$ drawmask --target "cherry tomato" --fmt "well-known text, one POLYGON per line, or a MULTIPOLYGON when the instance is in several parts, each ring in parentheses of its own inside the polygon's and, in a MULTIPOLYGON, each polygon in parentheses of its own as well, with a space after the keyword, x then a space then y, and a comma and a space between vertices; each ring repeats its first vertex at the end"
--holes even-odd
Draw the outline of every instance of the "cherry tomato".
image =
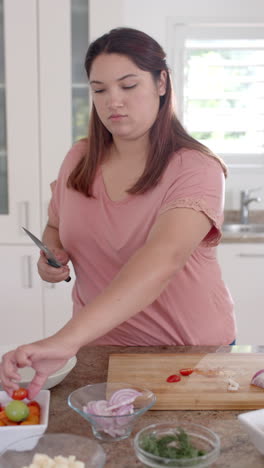
POLYGON ((40 413, 40 405, 37 401, 33 400, 31 401, 26 405, 29 407, 36 407, 40 413))
POLYGON ((170 383, 173 382, 178 382, 182 379, 181 378, 179 375, 173 374, 175 375, 171 375, 165 380, 170 383))
POLYGON ((193 369, 191 368, 184 368, 180 370, 180 374, 184 376, 189 376, 191 373, 192 375, 193 369))
POLYGON ((28 393, 27 389, 21 387, 21 388, 17 389, 19 390, 14 390, 13 395, 12 393, 12 398, 15 400, 22 400, 28 397, 28 393))

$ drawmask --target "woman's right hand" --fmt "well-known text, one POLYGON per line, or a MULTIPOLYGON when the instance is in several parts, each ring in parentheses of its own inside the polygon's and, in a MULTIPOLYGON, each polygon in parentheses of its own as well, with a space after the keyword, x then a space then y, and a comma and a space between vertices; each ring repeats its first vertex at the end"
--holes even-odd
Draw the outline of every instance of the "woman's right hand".
POLYGON ((40 257, 37 264, 39 274, 42 279, 47 282, 54 283, 60 282, 66 280, 69 276, 70 270, 67 264, 69 261, 69 256, 67 252, 63 249, 59 248, 51 248, 50 250, 58 261, 64 265, 59 268, 54 267, 48 264, 47 259, 44 253, 40 250, 40 257))
POLYGON ((19 372, 19 368, 30 367, 36 371, 28 387, 29 398, 32 399, 36 396, 45 383, 48 377, 64 366, 68 359, 75 355, 78 349, 73 349, 71 350, 68 344, 63 343, 54 336, 48 338, 26 345, 22 345, 15 349, 8 352, 2 356, 2 361, 0 367, 0 380, 4 390, 11 396, 12 396, 13 391, 19 389, 19 382, 21 378, 19 372))

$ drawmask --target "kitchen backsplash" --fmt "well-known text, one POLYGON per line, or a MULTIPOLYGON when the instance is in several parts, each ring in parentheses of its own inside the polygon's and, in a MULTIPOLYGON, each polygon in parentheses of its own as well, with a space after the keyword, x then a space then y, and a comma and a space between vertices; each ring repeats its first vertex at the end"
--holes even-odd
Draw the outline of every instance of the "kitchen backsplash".
MULTIPOLYGON (((224 214, 224 222, 227 223, 239 223, 240 221, 240 211, 238 210, 226 210, 224 214)), ((264 225, 264 210, 251 210, 249 213, 249 223, 263 223, 264 225)))

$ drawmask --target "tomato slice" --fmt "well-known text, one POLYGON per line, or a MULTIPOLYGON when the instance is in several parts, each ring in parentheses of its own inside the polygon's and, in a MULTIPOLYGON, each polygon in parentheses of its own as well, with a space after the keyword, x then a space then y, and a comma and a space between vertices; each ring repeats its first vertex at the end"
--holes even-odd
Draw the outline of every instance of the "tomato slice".
POLYGON ((180 375, 174 374, 175 375, 171 375, 165 380, 170 383, 175 382, 179 382, 181 379, 180 375))
POLYGON ((180 370, 180 374, 184 376, 189 376, 191 373, 192 375, 193 369, 191 368, 184 368, 180 370))
POLYGON ((36 407, 40 412, 40 405, 37 401, 33 400, 31 400, 27 405, 28 407, 33 406, 31 407, 36 407))
POLYGON ((12 399, 17 400, 22 400, 28 397, 28 393, 27 389, 21 387, 21 388, 17 389, 19 390, 14 390, 14 391, 12 395, 12 399))

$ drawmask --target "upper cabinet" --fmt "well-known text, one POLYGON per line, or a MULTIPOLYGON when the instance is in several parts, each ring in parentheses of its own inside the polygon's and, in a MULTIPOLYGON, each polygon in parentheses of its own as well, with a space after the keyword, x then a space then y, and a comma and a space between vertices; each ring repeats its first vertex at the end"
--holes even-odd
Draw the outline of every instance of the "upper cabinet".
POLYGON ((88 85, 84 70, 84 59, 88 44, 88 0, 61 0, 57 2, 50 0, 28 0, 24 2, 17 0, 0 0, 0 226, 0 244, 28 244, 30 243, 20 226, 24 226, 40 236, 47 220, 47 208, 50 197, 50 183, 56 178, 61 164, 73 141, 86 135, 87 131, 88 101, 88 85))
POLYGON ((73 142, 87 134, 88 99, 88 85, 84 67, 85 56, 88 46, 88 0, 65 0, 58 2, 51 0, 38 0, 39 10, 39 63, 40 85, 39 94, 40 108, 39 112, 40 118, 40 125, 41 181, 42 217, 41 224, 43 229, 47 220, 47 207, 51 195, 50 184, 57 177, 60 165, 73 142))
POLYGON ((36 0, 29 0, 22 2, 15 0, 0 0, 1 27, 0 54, 0 113, 1 117, 0 144, 0 192, 1 196, 0 209, 0 243, 29 243, 22 231, 21 226, 26 226, 30 229, 39 230, 40 226, 40 185, 39 162, 39 133, 38 78, 37 47, 36 0))

